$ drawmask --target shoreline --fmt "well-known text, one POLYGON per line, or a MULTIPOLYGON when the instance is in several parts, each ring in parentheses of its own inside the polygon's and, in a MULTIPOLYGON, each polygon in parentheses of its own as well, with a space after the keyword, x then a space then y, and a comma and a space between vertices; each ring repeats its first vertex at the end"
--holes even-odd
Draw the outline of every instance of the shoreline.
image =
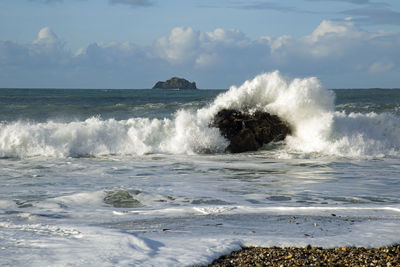
POLYGON ((231 252, 229 255, 223 255, 211 263, 206 267, 223 266, 389 266, 400 266, 400 244, 376 248, 354 247, 341 247, 326 249, 319 247, 305 246, 307 247, 271 247, 267 248, 261 247, 244 247, 240 250, 231 252))

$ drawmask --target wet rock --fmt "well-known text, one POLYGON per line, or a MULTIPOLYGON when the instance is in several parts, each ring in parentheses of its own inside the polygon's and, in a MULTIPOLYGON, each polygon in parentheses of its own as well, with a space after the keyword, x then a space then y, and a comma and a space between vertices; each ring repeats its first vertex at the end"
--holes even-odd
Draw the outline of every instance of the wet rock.
POLYGON ((196 84, 195 82, 190 82, 185 79, 176 77, 174 77, 164 82, 160 81, 155 84, 152 89, 197 89, 196 84))
POLYGON ((289 125, 285 122, 281 120, 278 116, 263 112, 258 111, 253 114, 248 114, 232 109, 223 109, 217 113, 210 126, 219 128, 222 135, 230 141, 227 151, 234 153, 237 153, 249 151, 256 151, 264 145, 273 142, 284 140, 291 131, 289 125))
POLYGON ((24 208, 33 207, 33 204, 28 202, 17 200, 15 200, 15 202, 18 206, 18 208, 24 208))
POLYGON ((106 191, 107 195, 103 198, 104 203, 111 205, 117 208, 134 208, 141 207, 142 205, 138 200, 134 199, 132 195, 128 192, 124 190, 113 190, 111 191, 106 191))

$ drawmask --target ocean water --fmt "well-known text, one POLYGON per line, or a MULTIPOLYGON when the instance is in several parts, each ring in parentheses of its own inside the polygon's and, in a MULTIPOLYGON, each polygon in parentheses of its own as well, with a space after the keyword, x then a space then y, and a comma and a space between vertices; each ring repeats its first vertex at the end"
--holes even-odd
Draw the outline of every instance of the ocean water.
POLYGON ((400 243, 400 89, 328 90, 315 78, 284 79, 278 72, 261 74, 250 80, 226 90, 167 91, 149 90, 0 89, 0 265, 20 266, 176 266, 207 264, 219 256, 246 245, 269 246, 379 246, 400 243), (263 110, 280 116, 292 126, 294 133, 283 142, 268 145, 259 151, 239 154, 223 153, 227 143, 217 129, 208 127, 211 119, 221 108, 234 108, 249 112, 263 110))

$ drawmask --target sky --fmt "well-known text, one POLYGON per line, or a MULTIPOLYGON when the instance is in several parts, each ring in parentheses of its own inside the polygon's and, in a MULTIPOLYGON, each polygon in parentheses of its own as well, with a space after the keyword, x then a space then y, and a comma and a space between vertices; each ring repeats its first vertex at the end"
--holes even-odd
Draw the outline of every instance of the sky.
POLYGON ((304 77, 317 77, 326 88, 400 88, 400 0, 394 0, 239 0, 0 0, 0 88, 150 88, 158 81, 177 76, 196 82, 199 88, 224 89, 234 85, 239 85, 261 73, 279 70, 281 74, 289 78, 304 77))

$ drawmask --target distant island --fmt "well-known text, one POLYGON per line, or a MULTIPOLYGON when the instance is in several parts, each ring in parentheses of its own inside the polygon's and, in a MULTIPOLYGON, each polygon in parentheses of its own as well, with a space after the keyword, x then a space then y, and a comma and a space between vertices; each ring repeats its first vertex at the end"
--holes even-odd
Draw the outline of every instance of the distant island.
POLYGON ((196 84, 195 82, 190 82, 185 79, 176 77, 174 77, 164 82, 160 81, 159 81, 154 85, 152 89, 193 89, 197 89, 196 84))

